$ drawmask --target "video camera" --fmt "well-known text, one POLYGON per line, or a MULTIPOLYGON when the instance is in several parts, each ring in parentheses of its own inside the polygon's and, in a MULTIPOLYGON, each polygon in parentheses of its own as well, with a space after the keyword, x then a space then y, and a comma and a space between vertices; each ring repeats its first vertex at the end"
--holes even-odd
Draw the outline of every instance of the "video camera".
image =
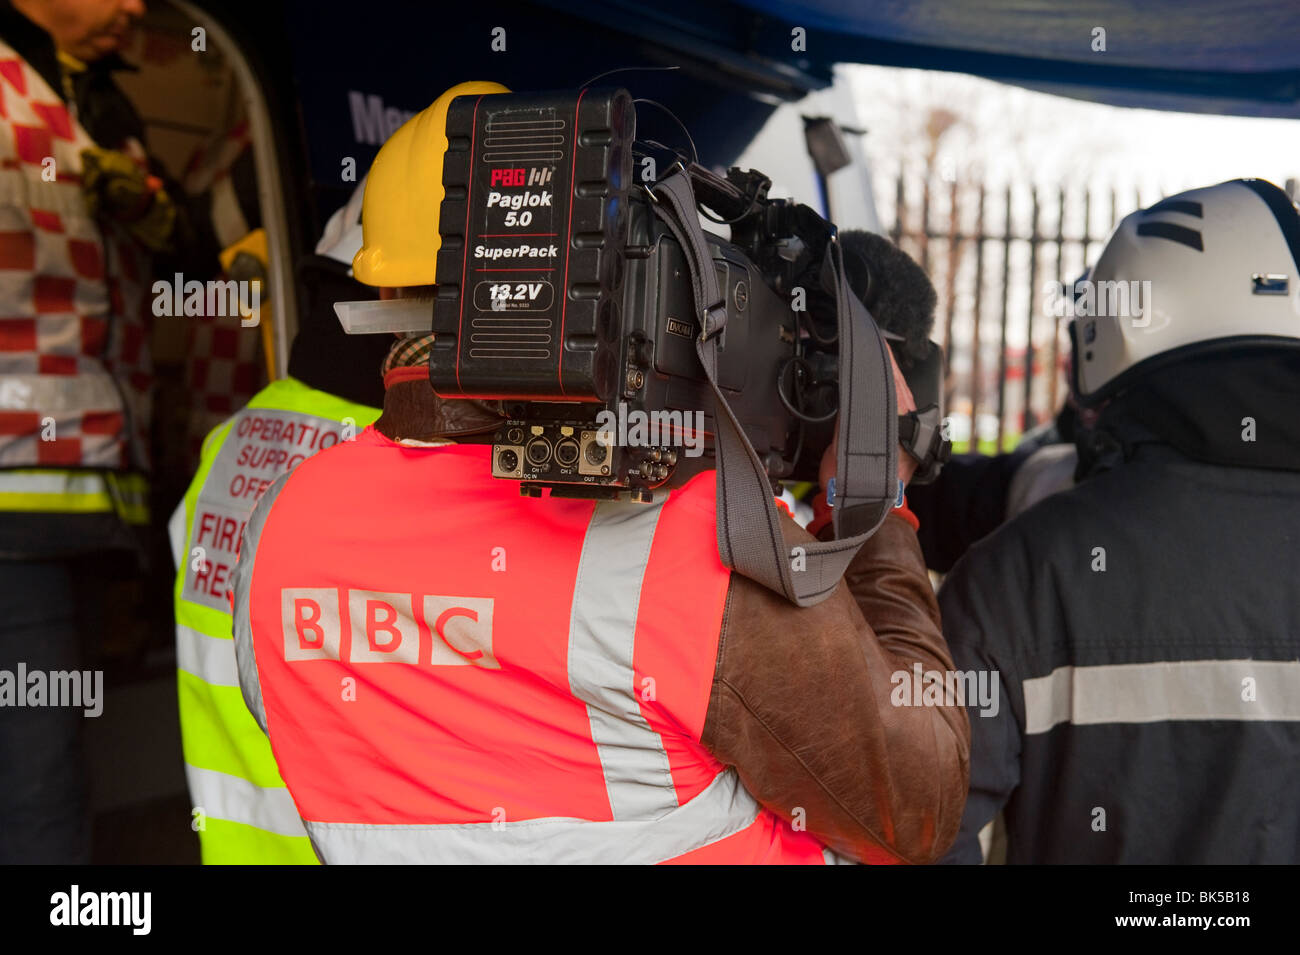
MULTIPOLYGON (((650 500, 654 488, 675 486, 716 464, 715 400, 695 347, 704 327, 683 247, 653 207, 660 201, 647 186, 634 182, 636 131, 635 105, 627 90, 590 88, 575 92, 460 97, 447 110, 444 176, 430 374, 431 385, 442 398, 500 401, 505 421, 491 436, 493 477, 520 481, 522 493, 650 500)), ((836 297, 823 281, 823 265, 835 228, 806 206, 768 196, 769 180, 758 172, 731 169, 724 179, 692 163, 688 169, 696 200, 730 229, 730 240, 706 236, 721 300, 705 305, 726 315, 717 343, 716 383, 770 479, 816 480, 819 460, 831 437, 840 391, 836 297)), ((917 440, 941 461, 946 445, 938 437, 938 402, 917 440)))

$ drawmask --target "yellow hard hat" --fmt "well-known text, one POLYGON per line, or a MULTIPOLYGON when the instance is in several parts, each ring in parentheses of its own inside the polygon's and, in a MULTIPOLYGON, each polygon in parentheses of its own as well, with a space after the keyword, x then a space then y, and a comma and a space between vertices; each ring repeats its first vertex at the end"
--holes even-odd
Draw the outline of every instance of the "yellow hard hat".
POLYGON ((352 260, 355 279, 370 286, 405 287, 435 284, 436 255, 440 247, 439 216, 443 196, 443 156, 448 147, 445 128, 448 109, 453 99, 460 96, 508 93, 508 88, 493 82, 464 82, 449 89, 429 106, 402 125, 381 147, 368 173, 362 208, 363 245, 352 260))

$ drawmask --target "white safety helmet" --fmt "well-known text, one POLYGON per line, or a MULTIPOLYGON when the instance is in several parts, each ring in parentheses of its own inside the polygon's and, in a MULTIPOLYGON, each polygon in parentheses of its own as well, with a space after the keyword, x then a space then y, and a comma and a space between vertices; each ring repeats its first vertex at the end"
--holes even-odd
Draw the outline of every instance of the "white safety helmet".
POLYGON ((352 260, 363 245, 361 217, 366 178, 363 177, 346 203, 331 216, 315 249, 316 254, 348 265, 348 275, 352 274, 352 260))
POLYGON ((1175 195, 1123 218, 1074 301, 1073 339, 1075 387, 1080 399, 1089 405, 1109 397, 1152 368, 1194 353, 1266 346, 1300 347, 1300 210, 1281 189, 1262 179, 1240 179, 1175 195))

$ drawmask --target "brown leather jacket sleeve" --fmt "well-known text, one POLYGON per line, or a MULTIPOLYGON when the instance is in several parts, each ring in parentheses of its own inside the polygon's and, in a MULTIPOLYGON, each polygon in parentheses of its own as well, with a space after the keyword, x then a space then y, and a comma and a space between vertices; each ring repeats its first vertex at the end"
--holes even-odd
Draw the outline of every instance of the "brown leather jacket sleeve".
MULTIPOLYGON (((969 726, 963 706, 893 705, 891 676, 903 671, 910 685, 914 662, 926 670, 950 671, 954 666, 939 625, 938 608, 915 533, 903 519, 892 514, 861 549, 834 595, 815 607, 801 608, 739 574, 732 574, 702 742, 721 761, 736 768, 747 789, 765 806, 790 822, 801 820, 809 833, 840 854, 864 862, 932 863, 948 849, 958 832, 967 790, 969 767, 969 726)), ((812 540, 807 533, 788 521, 787 541, 812 540)))

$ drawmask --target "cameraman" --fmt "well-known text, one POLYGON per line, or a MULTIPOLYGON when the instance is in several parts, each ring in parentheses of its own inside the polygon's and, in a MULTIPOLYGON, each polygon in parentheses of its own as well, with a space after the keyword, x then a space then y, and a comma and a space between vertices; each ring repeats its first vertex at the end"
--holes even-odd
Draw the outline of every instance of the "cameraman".
MULTIPOLYGON (((496 430, 499 419, 486 404, 439 399, 428 382, 430 335, 398 341, 386 364, 384 413, 374 428, 307 461, 268 488, 246 528, 234 586, 236 648, 245 700, 271 739, 280 770, 324 862, 664 862, 716 863, 931 862, 954 840, 966 787, 969 726, 960 706, 892 706, 894 675, 953 668, 912 524, 896 510, 860 551, 833 596, 804 610, 723 566, 717 552, 714 472, 705 472, 651 504, 520 498, 516 483, 490 479, 491 446, 455 443, 456 437, 496 430)), ((503 91, 492 84, 464 84, 449 91, 385 143, 370 172, 363 213, 365 244, 354 265, 358 280, 420 295, 433 280, 446 108, 454 96, 503 91)), ((790 522, 789 541, 811 539, 790 522)), ((901 408, 911 397, 896 373, 901 408)))

